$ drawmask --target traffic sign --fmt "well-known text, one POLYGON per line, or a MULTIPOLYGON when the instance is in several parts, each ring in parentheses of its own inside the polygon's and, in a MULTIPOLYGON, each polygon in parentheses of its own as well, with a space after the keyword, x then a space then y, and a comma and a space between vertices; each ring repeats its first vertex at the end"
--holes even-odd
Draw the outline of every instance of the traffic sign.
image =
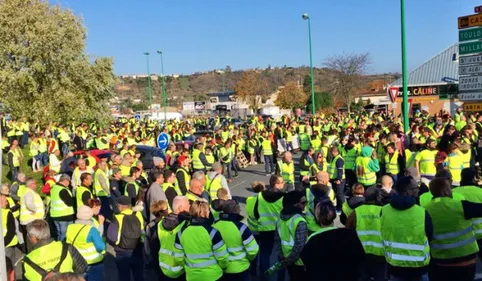
POLYGON ((390 99, 391 99, 393 103, 395 103, 399 92, 399 88, 397 87, 390 87, 389 90, 390 99))
POLYGON ((481 101, 482 99, 482 93, 462 93, 464 94, 459 94, 458 97, 460 101, 481 101))
POLYGON ((482 41, 475 41, 477 42, 461 43, 459 45, 459 55, 466 55, 478 53, 482 53, 482 41))
POLYGON ((478 6, 474 8, 474 12, 477 13, 482 13, 482 6, 478 6))
POLYGON ((463 109, 465 112, 469 112, 482 111, 482 103, 464 103, 463 108, 463 109))
POLYGON ((482 73, 482 65, 469 65, 465 66, 460 66, 459 69, 459 75, 469 75, 478 74, 482 73))
POLYGON ((141 118, 140 114, 137 114, 133 117, 137 120, 140 120, 141 118))
POLYGON ((459 42, 463 42, 468 41, 482 39, 482 27, 478 27, 476 28, 468 29, 459 31, 459 42))
POLYGON ((475 15, 471 15, 460 17, 458 19, 458 28, 461 29, 469 28, 471 27, 482 26, 482 14, 473 14, 475 15))
POLYGON ((477 64, 482 63, 482 55, 470 55, 472 56, 459 57, 459 65, 477 64))
POLYGON ((465 92, 478 91, 482 90, 482 75, 478 75, 480 76, 474 76, 460 77, 459 82, 459 93, 465 92))
POLYGON ((162 133, 158 135, 157 142, 159 148, 163 150, 165 150, 167 147, 169 142, 169 138, 168 134, 164 133, 162 133))

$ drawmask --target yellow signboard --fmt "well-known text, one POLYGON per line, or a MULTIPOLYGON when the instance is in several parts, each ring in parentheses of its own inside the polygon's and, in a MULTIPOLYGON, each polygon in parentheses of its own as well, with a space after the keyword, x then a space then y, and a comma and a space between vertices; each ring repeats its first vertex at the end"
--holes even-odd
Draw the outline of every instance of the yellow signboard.
POLYGON ((463 108, 464 111, 473 112, 482 111, 482 103, 464 103, 463 108))
POLYGON ((458 20, 458 28, 461 29, 469 28, 471 27, 482 26, 482 14, 476 14, 467 16, 459 17, 458 20))

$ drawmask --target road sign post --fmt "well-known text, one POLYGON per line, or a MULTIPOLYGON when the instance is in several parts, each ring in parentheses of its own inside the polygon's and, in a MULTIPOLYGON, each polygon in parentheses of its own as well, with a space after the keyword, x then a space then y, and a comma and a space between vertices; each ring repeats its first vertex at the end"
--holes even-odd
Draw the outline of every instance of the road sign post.
POLYGON ((158 135, 157 142, 159 148, 163 150, 166 150, 167 147, 169 142, 169 135, 165 133, 162 133, 158 135))

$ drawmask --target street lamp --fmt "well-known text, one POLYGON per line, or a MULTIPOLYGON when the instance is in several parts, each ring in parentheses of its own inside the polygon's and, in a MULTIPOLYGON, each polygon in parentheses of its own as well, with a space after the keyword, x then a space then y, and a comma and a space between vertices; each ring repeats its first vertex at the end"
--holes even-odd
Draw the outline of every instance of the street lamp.
POLYGON ((146 55, 147 65, 147 72, 148 90, 149 108, 151 111, 152 107, 152 96, 150 79, 149 64, 149 57, 150 53, 148 52, 144 52, 145 57, 146 55))
POLYGON ((409 121, 408 114, 409 110, 408 105, 408 75, 407 71, 406 52, 406 46, 405 23, 405 7, 404 0, 400 0, 401 20, 401 40, 402 62, 402 70, 403 104, 403 114, 404 132, 407 133, 409 129, 409 121))
POLYGON ((311 33, 311 24, 309 15, 305 13, 305 14, 302 15, 303 20, 308 20, 309 41, 310 63, 310 67, 311 85, 311 89, 312 109, 312 113, 314 116, 315 112, 315 108, 314 89, 314 75, 312 59, 312 52, 311 33))
POLYGON ((163 55, 162 51, 158 50, 157 53, 160 54, 161 58, 161 90, 163 99, 164 115, 164 122, 167 122, 167 113, 166 109, 167 99, 167 95, 165 89, 165 82, 163 64, 163 55))

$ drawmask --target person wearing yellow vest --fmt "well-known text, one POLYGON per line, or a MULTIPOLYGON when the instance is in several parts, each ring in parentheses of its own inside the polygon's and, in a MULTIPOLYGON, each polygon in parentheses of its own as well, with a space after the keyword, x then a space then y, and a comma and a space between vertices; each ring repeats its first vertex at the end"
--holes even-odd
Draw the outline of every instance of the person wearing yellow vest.
POLYGON ((172 170, 166 169, 163 174, 164 176, 164 182, 161 186, 164 193, 171 209, 172 210, 174 198, 178 195, 176 191, 175 185, 176 179, 175 174, 172 170))
POLYGON ((75 201, 71 191, 69 187, 70 181, 70 177, 66 174, 62 174, 59 179, 57 183, 52 188, 50 192, 51 202, 50 212, 50 216, 54 224, 57 233, 56 240, 59 241, 63 241, 65 238, 68 226, 74 221, 75 215, 74 207, 75 201))
POLYGON ((398 176, 400 172, 399 157, 401 157, 398 152, 395 148, 395 144, 391 143, 389 144, 388 144, 386 148, 387 152, 385 156, 385 169, 386 174, 390 175, 395 183, 396 183, 398 176))
POLYGON ((381 224, 381 235, 385 257, 388 264, 388 272, 390 275, 390 279, 401 280, 428 280, 427 274, 429 269, 430 257, 430 250, 429 241, 432 240, 433 226, 431 217, 425 209, 416 205, 419 189, 417 182, 410 176, 399 178, 395 186, 396 193, 392 198, 389 204, 382 207, 381 224))
POLYGON ((89 167, 86 166, 86 163, 84 159, 78 159, 77 162, 77 166, 73 171, 72 177, 71 180, 71 184, 74 189, 79 186, 81 185, 81 179, 80 179, 82 174, 87 173, 93 175, 94 173, 93 169, 89 167))
POLYGON ((162 221, 158 224, 159 250, 159 266, 162 272, 163 277, 162 280, 185 280, 184 271, 184 266, 183 253, 175 247, 174 243, 178 233, 188 222, 190 204, 185 196, 178 196, 174 198, 172 205, 172 212, 162 219, 162 221))
POLYGON ((356 140, 352 138, 350 138, 345 146, 344 145, 345 154, 343 155, 344 159, 344 164, 346 180, 348 186, 353 186, 353 184, 355 184, 357 180, 355 171, 356 169, 356 159, 358 155, 358 152, 355 146, 356 144, 356 140))
POLYGON ((76 188, 75 191, 76 203, 76 207, 77 209, 82 206, 84 205, 88 205, 88 199, 92 199, 96 196, 92 193, 92 185, 93 181, 92 176, 90 173, 83 173, 80 177, 81 185, 76 188))
POLYGON ((472 219, 478 218, 482 217, 482 204, 470 202, 465 200, 460 201, 453 198, 450 182, 442 178, 436 178, 430 182, 429 188, 434 198, 425 208, 432 218, 433 226, 433 239, 430 243, 430 247, 432 259, 432 264, 429 275, 431 280, 459 280, 463 281, 470 280, 474 280, 476 271, 476 257, 479 250, 472 227, 472 219))
POLYGON ((27 238, 26 226, 33 221, 37 219, 44 219, 45 215, 45 208, 43 200, 40 196, 36 191, 37 187, 35 179, 31 178, 27 178, 26 183, 26 187, 25 192, 22 197, 20 201, 20 214, 19 219, 20 227, 26 243, 26 248, 27 252, 31 250, 32 246, 27 238))
POLYGON ((378 160, 376 151, 372 147, 368 146, 363 146, 359 155, 356 160, 356 173, 358 182, 362 184, 366 188, 376 185, 377 178, 376 174, 380 169, 379 160, 378 160))
POLYGON ((366 255, 361 280, 385 281, 386 275, 386 263, 383 250, 383 246, 380 232, 381 224, 381 207, 377 203, 379 195, 379 189, 375 187, 371 187, 366 190, 364 195, 365 199, 365 203, 357 207, 348 218, 345 227, 351 229, 355 229, 362 244, 366 255))
POLYGON ((18 141, 14 139, 11 143, 10 149, 7 154, 7 163, 9 167, 10 173, 10 177, 11 181, 17 180, 17 176, 20 171, 20 167, 22 162, 22 158, 21 151, 18 147, 18 141))
POLYGON ((184 254, 178 258, 178 262, 184 262, 184 266, 186 274, 186 280, 218 280, 222 278, 224 270, 229 266, 229 253, 220 232, 210 225, 210 210, 208 202, 197 201, 191 205, 190 211, 191 219, 190 224, 183 227, 177 234, 175 240, 175 248, 184 254))
POLYGON ((108 166, 106 162, 101 160, 97 165, 97 169, 94 173, 94 177, 93 181, 94 187, 94 192, 101 202, 102 206, 101 211, 104 217, 111 219, 111 211, 109 202, 110 194, 110 182, 108 176, 108 166))
POLYGON ((206 170, 210 168, 210 165, 206 158, 206 156, 203 151, 203 145, 202 143, 198 143, 193 147, 195 147, 192 152, 192 164, 193 170, 194 172, 199 171, 206 172, 206 170))
POLYGON ((203 185, 201 180, 194 178, 193 178, 190 183, 190 187, 188 192, 186 193, 186 197, 187 197, 191 205, 195 202, 198 201, 205 201, 209 203, 211 202, 211 200, 208 192, 204 190, 203 185))
POLYGON ((305 274, 305 280, 325 280, 348 281, 358 281, 361 274, 362 263, 365 256, 364 250, 355 230, 343 228, 338 228, 334 227, 334 221, 336 217, 336 210, 331 201, 324 199, 317 204, 315 212, 317 221, 319 224, 319 230, 309 236, 307 242, 300 255, 300 257, 306 269, 305 274))
POLYGON ((362 184, 358 183, 356 183, 356 184, 352 186, 351 191, 352 196, 348 200, 343 203, 341 207, 340 221, 344 226, 347 222, 347 220, 356 208, 361 205, 365 203, 365 196, 364 198, 365 189, 362 184))
POLYGON ((282 201, 283 208, 280 214, 280 218, 277 223, 277 230, 275 236, 275 240, 280 242, 278 245, 278 251, 280 254, 280 261, 287 269, 290 280, 305 280, 304 271, 304 266, 299 256, 306 242, 308 235, 307 223, 302 213, 305 208, 307 201, 304 193, 299 191, 292 191, 285 194, 282 201))
POLYGON ((426 179, 431 180, 434 178, 437 171, 435 164, 435 159, 438 152, 436 148, 436 142, 430 138, 426 143, 427 148, 418 153, 415 159, 415 166, 419 172, 420 178, 428 178, 426 179))
POLYGON ((310 174, 310 168, 315 162, 316 161, 312 158, 314 157, 314 152, 313 148, 309 148, 308 150, 303 152, 299 161, 300 173, 300 181, 304 183, 305 183, 304 178, 310 174))
POLYGON ((16 181, 12 182, 11 186, 10 187, 10 195, 15 202, 15 203, 20 204, 20 201, 24 194, 26 190, 26 186, 25 183, 26 179, 26 175, 24 173, 20 172, 21 173, 18 173, 16 181))
MULTIPOLYGON (((269 182, 270 184, 269 188, 265 191, 259 193, 254 207, 254 218, 258 221, 259 225, 258 229, 259 231, 259 239, 260 251, 259 256, 260 264, 259 269, 262 274, 270 267, 270 257, 273 249, 276 226, 276 222, 278 221, 282 207, 282 200, 284 193, 284 182, 282 177, 278 175, 272 175, 269 182)), ((267 279, 262 275, 262 281, 267 279)))
POLYGON ((345 179, 344 160, 340 155, 338 147, 332 146, 330 150, 333 157, 331 161, 328 165, 328 172, 330 179, 331 184, 336 196, 336 207, 338 212, 340 212, 343 204, 345 201, 345 179))
POLYGON ((59 158, 60 156, 60 151, 57 149, 55 149, 49 156, 49 170, 52 170, 56 172, 56 173, 60 173, 61 166, 62 162, 59 158))
MULTIPOLYGON (((247 215, 247 220, 248 226, 254 237, 257 242, 259 241, 259 224, 258 220, 254 217, 254 208, 257 202, 258 194, 266 190, 264 182, 258 181, 254 181, 251 185, 252 190, 255 194, 246 198, 246 204, 245 208, 247 215)), ((251 262, 250 273, 251 276, 257 276, 259 259, 257 255, 251 262)))
POLYGON ((104 270, 104 262, 103 260, 106 247, 101 235, 92 220, 93 214, 93 210, 87 206, 81 206, 77 211, 77 219, 74 223, 69 225, 67 229, 66 240, 67 243, 75 247, 88 264, 88 269, 85 274, 86 280, 100 281, 103 280, 104 270))
POLYGON ((214 169, 206 175, 206 181, 205 190, 209 193, 211 200, 213 200, 217 199, 217 191, 222 188, 226 189, 229 195, 229 199, 231 196, 227 180, 223 174, 223 167, 221 163, 217 162, 215 162, 212 167, 214 169))
POLYGON ((137 201, 140 190, 140 185, 138 181, 141 175, 141 171, 139 168, 135 167, 131 167, 130 170, 129 177, 124 178, 125 184, 125 188, 124 195, 129 197, 131 200, 131 206, 135 206, 137 201))
POLYGON ((51 238, 49 224, 44 220, 38 219, 33 221, 26 227, 29 243, 33 244, 33 248, 23 259, 23 280, 38 281, 46 280, 53 275, 60 273, 66 273, 71 272, 75 274, 84 274, 87 270, 88 265, 77 249, 73 246, 64 242, 56 241, 51 238))
POLYGON ((144 221, 141 212, 134 212, 131 207, 131 199, 123 194, 117 201, 117 207, 120 212, 114 215, 114 219, 108 227, 107 232, 107 242, 113 246, 115 253, 115 258, 118 274, 118 280, 123 281, 131 281, 130 275, 132 274, 134 278, 133 281, 140 281, 144 280, 143 273, 142 243, 144 239, 144 221))
POLYGON ((44 167, 47 166, 48 162, 48 152, 47 141, 45 138, 45 137, 44 133, 40 133, 38 136, 38 140, 39 144, 38 151, 39 155, 38 156, 42 166, 44 167))
POLYGON ((265 131, 259 139, 260 143, 261 143, 261 147, 264 157, 265 171, 267 175, 268 176, 269 176, 275 172, 275 167, 273 155, 273 148, 271 140, 268 137, 268 133, 266 132, 265 131))
POLYGON ((16 245, 18 244, 18 240, 16 232, 16 222, 12 212, 9 209, 7 198, 7 196, 2 193, 0 195, 0 204, 2 219, 2 226, 5 249, 5 256, 10 258, 11 260, 16 261, 15 254, 16 245))
POLYGON ((306 152, 310 147, 311 142, 310 141, 310 137, 307 133, 304 127, 304 125, 300 125, 299 128, 300 129, 299 136, 299 142, 301 151, 306 152))
POLYGON ((9 210, 13 214, 15 219, 17 219, 19 218, 20 210, 20 205, 19 203, 15 203, 14 199, 10 196, 10 190, 8 185, 7 184, 3 184, 0 188, 0 194, 5 196, 7 203, 5 208, 9 210))
POLYGON ((220 206, 221 213, 219 215, 219 220, 212 226, 219 231, 226 245, 229 256, 229 263, 226 269, 224 269, 223 280, 247 280, 249 271, 250 263, 257 255, 259 250, 259 247, 249 228, 245 224, 240 221, 244 218, 240 214, 241 210, 238 204, 235 200, 222 200, 220 206))
POLYGON ((39 153, 39 143, 37 135, 33 135, 32 138, 31 143, 30 141, 29 155, 32 159, 32 171, 35 172, 41 171, 41 167, 40 169, 41 163, 39 153))
POLYGON ((294 163, 292 159, 292 154, 289 152, 285 152, 282 159, 277 161, 276 173, 277 175, 281 175, 285 183, 286 191, 288 192, 294 190, 295 190, 295 174, 294 176, 295 170, 294 163))
POLYGON ((461 177, 461 173, 464 167, 463 161, 461 156, 458 153, 458 145, 452 142, 449 146, 449 151, 447 159, 446 157, 446 162, 442 163, 448 169, 452 176, 452 186, 460 186, 461 177))
POLYGON ((221 163, 222 163, 227 174, 227 178, 228 182, 232 182, 232 164, 233 156, 231 146, 232 146, 232 142, 231 140, 227 140, 224 144, 225 145, 221 147, 219 151, 219 158, 221 163))
POLYGON ((182 155, 178 157, 178 168, 176 172, 176 179, 177 179, 175 187, 178 194, 179 195, 186 195, 187 191, 188 191, 189 183, 191 179, 190 174, 188 170, 189 164, 190 163, 189 158, 183 155, 182 155))

